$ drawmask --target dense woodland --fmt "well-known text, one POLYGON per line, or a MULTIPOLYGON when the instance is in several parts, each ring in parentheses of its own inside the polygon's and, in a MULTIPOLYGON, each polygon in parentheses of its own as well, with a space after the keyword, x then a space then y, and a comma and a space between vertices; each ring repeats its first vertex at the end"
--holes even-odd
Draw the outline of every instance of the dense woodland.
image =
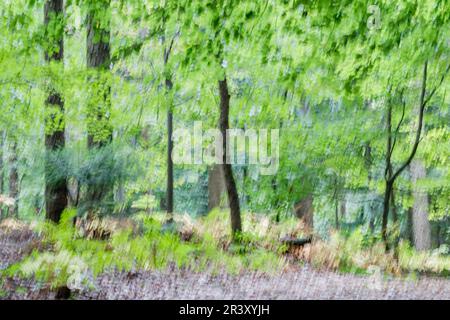
MULTIPOLYGON (((0 269, 10 276, 32 276, 60 289, 75 272, 100 274, 112 266, 119 269, 153 269, 175 262, 179 267, 208 266, 281 270, 288 256, 289 263, 307 263, 346 272, 367 273, 373 265, 392 273, 426 272, 448 276, 450 247, 449 176, 450 70, 450 3, 442 0, 340 0, 260 0, 3 0, 0 4, 0 196, 2 226, 18 225, 33 229, 44 240, 16 263, 0 269), (261 175, 260 167, 247 161, 231 165, 227 148, 222 153, 223 163, 174 164, 172 153, 177 144, 172 133, 180 128, 192 130, 200 120, 204 130, 218 128, 227 143, 227 129, 279 129, 278 165, 275 174, 261 175), (362 264, 354 256, 359 252, 368 260, 362 264)), ((235 151, 243 158, 251 146, 235 151)), ((213 142, 202 141, 205 148, 213 142)))

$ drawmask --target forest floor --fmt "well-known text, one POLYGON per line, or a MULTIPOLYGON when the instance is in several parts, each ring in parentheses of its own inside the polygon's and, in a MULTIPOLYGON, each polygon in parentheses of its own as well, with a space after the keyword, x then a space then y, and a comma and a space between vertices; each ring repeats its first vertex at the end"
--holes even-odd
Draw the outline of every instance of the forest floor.
MULTIPOLYGON (((237 275, 223 274, 215 275, 208 272, 197 273, 177 269, 162 271, 113 272, 104 274, 94 280, 94 289, 73 292, 72 298, 77 299, 443 299, 450 300, 450 279, 426 276, 422 276, 417 279, 409 279, 394 277, 387 278, 381 275, 362 276, 317 270, 307 265, 295 266, 276 275, 269 275, 250 271, 237 275)), ((0 229, 0 271, 18 260, 29 252, 31 246, 35 246, 38 239, 31 231, 13 232, 7 234, 0 229)), ((33 280, 13 279, 0 279, 0 299, 54 299, 54 293, 49 290, 40 288, 33 280)))

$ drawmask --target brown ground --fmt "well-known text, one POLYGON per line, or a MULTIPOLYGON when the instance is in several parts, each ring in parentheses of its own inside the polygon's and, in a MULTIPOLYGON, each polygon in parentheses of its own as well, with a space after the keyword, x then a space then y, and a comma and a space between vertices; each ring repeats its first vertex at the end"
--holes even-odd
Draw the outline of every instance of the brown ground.
MULTIPOLYGON (((184 270, 173 269, 162 272, 158 271, 129 273, 123 272, 113 272, 104 274, 95 280, 95 288, 90 290, 74 292, 73 298, 78 299, 443 299, 450 300, 450 279, 441 278, 423 277, 417 280, 409 280, 397 278, 386 279, 381 276, 359 276, 348 274, 343 274, 327 271, 319 271, 305 265, 277 275, 268 276, 255 272, 247 272, 238 276, 232 276, 224 273, 214 276, 209 273, 195 273, 184 270)), ((0 229, 0 270, 5 268, 28 252, 30 247, 35 245, 37 238, 33 233, 26 231, 6 233, 0 229)), ((16 279, 1 279, 0 284, 0 299, 54 299, 54 293, 39 287, 35 282, 16 279)))

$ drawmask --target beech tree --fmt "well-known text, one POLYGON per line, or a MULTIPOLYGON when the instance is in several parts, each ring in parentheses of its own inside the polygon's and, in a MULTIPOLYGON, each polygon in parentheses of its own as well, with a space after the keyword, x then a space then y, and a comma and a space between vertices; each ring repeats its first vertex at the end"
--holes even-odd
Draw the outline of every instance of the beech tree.
MULTIPOLYGON (((45 167, 46 175, 45 195, 46 211, 46 218, 55 222, 59 222, 61 214, 67 205, 67 182, 65 176, 58 176, 58 167, 55 163, 55 153, 62 150, 65 145, 64 103, 61 94, 54 88, 50 86, 49 93, 46 103, 48 110, 46 113, 46 132, 45 136, 46 158, 46 163, 45 167)), ((45 2, 44 9, 44 23, 46 28, 45 35, 47 42, 45 54, 45 60, 50 63, 54 62, 62 65, 64 60, 63 21, 64 19, 63 0, 50 0, 45 2)))
MULTIPOLYGON (((113 130, 110 123, 111 103, 111 77, 109 71, 111 61, 110 52, 110 25, 111 13, 109 0, 97 0, 92 2, 86 3, 87 8, 86 25, 86 57, 87 67, 93 71, 88 74, 87 84, 89 87, 90 93, 87 109, 87 147, 95 152, 106 147, 111 143, 113 130)), ((97 181, 94 176, 97 172, 90 173, 87 195, 88 206, 91 207, 97 202, 104 201, 106 196, 111 196, 111 191, 113 187, 101 179, 97 181)), ((99 165, 102 166, 108 166, 108 162, 99 165)), ((101 172, 109 169, 105 167, 101 172)))
POLYGON ((231 66, 232 55, 231 50, 236 41, 252 41, 255 35, 261 35, 261 26, 256 18, 259 14, 264 14, 268 2, 264 5, 247 1, 222 0, 224 1, 193 2, 186 5, 182 33, 186 35, 186 57, 184 64, 188 67, 197 69, 206 68, 212 71, 211 80, 215 80, 217 84, 216 91, 218 95, 219 116, 218 127, 222 135, 222 168, 230 211, 231 230, 233 239, 242 231, 241 210, 238 192, 227 146, 228 137, 226 132, 230 127, 230 110, 232 106, 232 98, 228 74, 228 70, 231 66))

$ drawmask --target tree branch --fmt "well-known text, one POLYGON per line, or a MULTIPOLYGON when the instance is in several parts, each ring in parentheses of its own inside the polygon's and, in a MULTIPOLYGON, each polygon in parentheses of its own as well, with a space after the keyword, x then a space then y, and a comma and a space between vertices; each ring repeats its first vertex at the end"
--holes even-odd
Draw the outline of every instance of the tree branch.
MULTIPOLYGON (((410 154, 408 158, 400 168, 390 177, 389 182, 393 182, 403 171, 411 162, 415 155, 419 144, 422 130, 423 122, 424 109, 428 100, 425 100, 426 89, 427 75, 428 61, 426 61, 424 65, 423 71, 422 86, 420 100, 419 117, 418 126, 414 143, 413 147, 410 154)), ((449 69, 449 67, 444 75, 444 78, 449 69)), ((433 95, 436 90, 433 90, 433 95)), ((431 98, 431 95, 428 97, 431 98)), ((441 82, 442 84, 443 78, 441 82)))
POLYGON ((397 138, 400 127, 404 119, 405 113, 406 103, 403 99, 403 93, 402 91, 401 95, 403 103, 402 112, 401 118, 396 128, 394 136, 394 139, 390 153, 392 155, 393 152, 397 141, 397 138))
POLYGON ((426 106, 431 99, 437 90, 442 84, 447 74, 449 73, 450 69, 450 64, 449 64, 446 69, 441 78, 439 82, 433 89, 430 93, 429 95, 423 102, 424 106, 425 104, 426 106))

